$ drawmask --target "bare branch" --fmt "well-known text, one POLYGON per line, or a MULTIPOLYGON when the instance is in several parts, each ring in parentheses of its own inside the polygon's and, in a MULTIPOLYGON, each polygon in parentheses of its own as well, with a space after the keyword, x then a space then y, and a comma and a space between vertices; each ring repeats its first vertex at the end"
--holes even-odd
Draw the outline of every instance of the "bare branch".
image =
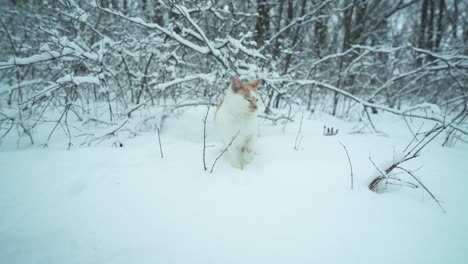
POLYGON ((159 126, 156 126, 158 137, 159 146, 160 152, 160 157, 162 158, 164 157, 163 152, 161 140, 160 135, 160 130, 159 126))
POLYGON ((229 143, 223 150, 220 154, 215 160, 211 168, 210 173, 212 173, 215 166, 219 158, 223 157, 222 156, 228 149, 232 144, 233 142, 237 137, 240 133, 240 130, 239 130, 229 143))
POLYGON ((338 141, 343 147, 346 153, 348 160, 350 168, 350 177, 351 181, 350 186, 351 190, 353 190, 353 172, 352 165, 349 154, 345 145, 340 141, 338 141))
POLYGON ((408 174, 415 180, 416 180, 421 187, 423 187, 426 192, 429 193, 429 194, 438 205, 442 211, 446 214, 446 211, 445 210, 440 203, 440 202, 426 186, 412 173, 409 171, 401 167, 396 167, 399 169, 404 171, 408 174))

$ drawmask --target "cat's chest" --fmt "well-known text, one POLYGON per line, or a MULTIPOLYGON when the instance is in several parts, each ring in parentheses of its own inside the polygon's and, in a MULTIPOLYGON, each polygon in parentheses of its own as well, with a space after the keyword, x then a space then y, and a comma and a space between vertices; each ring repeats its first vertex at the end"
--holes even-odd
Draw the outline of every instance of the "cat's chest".
POLYGON ((256 118, 255 113, 247 113, 249 114, 243 113, 244 114, 220 111, 219 116, 217 116, 217 124, 218 128, 225 133, 231 133, 234 131, 241 131, 241 134, 250 133, 249 131, 255 131, 256 125, 256 118))
POLYGON ((249 114, 241 113, 233 113, 225 112, 219 117, 222 119, 227 122, 232 124, 233 125, 245 125, 254 124, 256 120, 256 118, 255 114, 247 113, 249 114))

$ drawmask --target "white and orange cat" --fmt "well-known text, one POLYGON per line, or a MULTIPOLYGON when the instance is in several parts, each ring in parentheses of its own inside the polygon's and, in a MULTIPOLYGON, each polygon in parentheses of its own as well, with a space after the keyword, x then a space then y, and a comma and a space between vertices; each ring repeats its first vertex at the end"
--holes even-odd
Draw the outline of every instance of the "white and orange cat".
POLYGON ((216 125, 218 133, 223 143, 225 148, 231 143, 227 150, 227 155, 232 165, 238 168, 243 169, 245 165, 251 162, 254 156, 256 150, 257 132, 257 104, 259 96, 258 91, 261 81, 258 79, 249 83, 242 83, 238 77, 234 77, 225 94, 224 98, 218 106, 216 114, 216 125))

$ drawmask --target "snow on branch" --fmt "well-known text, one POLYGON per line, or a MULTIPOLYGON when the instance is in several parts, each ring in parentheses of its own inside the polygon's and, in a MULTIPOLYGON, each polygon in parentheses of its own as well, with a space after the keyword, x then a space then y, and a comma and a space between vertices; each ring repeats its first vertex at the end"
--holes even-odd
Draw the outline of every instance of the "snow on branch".
POLYGON ((371 52, 378 53, 391 53, 396 52, 404 48, 404 47, 401 46, 397 47, 392 47, 374 46, 355 45, 352 45, 352 48, 355 49, 363 49, 371 52))
POLYGON ((35 85, 45 82, 46 82, 45 80, 41 79, 33 79, 35 80, 31 80, 23 81, 14 85, 8 86, 4 85, 0 85, 0 96, 10 92, 19 88, 35 85))
POLYGON ((93 84, 100 84, 98 76, 91 75, 87 76, 74 76, 71 74, 69 74, 62 77, 57 80, 57 83, 73 83, 77 85, 84 84, 84 83, 93 84))
POLYGON ((200 46, 189 41, 178 34, 174 30, 169 30, 163 27, 156 23, 147 23, 142 19, 138 17, 129 17, 124 15, 119 12, 113 11, 107 8, 103 8, 96 3, 93 5, 100 10, 107 13, 117 16, 129 21, 145 27, 151 29, 155 29, 161 32, 171 38, 175 40, 181 44, 202 54, 209 54, 211 50, 207 47, 200 46))
MULTIPOLYGON (((298 84, 302 86, 305 85, 316 85, 323 88, 333 91, 346 97, 358 103, 364 107, 374 108, 382 110, 393 114, 398 115, 405 117, 412 117, 422 119, 430 120, 438 122, 442 124, 446 124, 447 122, 443 116, 435 115, 431 115, 416 113, 413 111, 422 107, 427 107, 427 104, 416 107, 409 108, 408 110, 400 110, 373 103, 368 102, 362 99, 355 96, 348 92, 329 84, 313 80, 296 80, 294 81, 290 81, 298 84)), ((458 125, 453 122, 449 122, 448 126, 468 136, 468 129, 462 127, 458 125)), ((435 112, 440 112, 439 110, 435 112)))
POLYGON ((180 13, 184 16, 200 35, 206 45, 210 51, 211 54, 218 60, 219 60, 226 69, 229 69, 228 63, 226 59, 223 55, 219 50, 215 48, 211 41, 208 39, 203 31, 198 25, 191 17, 189 13, 185 7, 180 5, 174 5, 176 9, 178 9, 180 13))
POLYGON ((13 57, 8 60, 9 61, 4 62, 0 62, 0 70, 8 69, 13 68, 17 66, 23 66, 38 63, 44 62, 52 60, 69 55, 73 54, 73 50, 65 50, 61 52, 54 51, 50 51, 44 52, 27 57, 13 57))
MULTIPOLYGON (((450 54, 444 55, 433 52, 429 50, 419 48, 411 46, 411 50, 412 49, 417 52, 423 53, 435 58, 445 61, 458 60, 463 60, 468 63, 468 57, 468 56, 459 54, 450 54)), ((468 68, 468 64, 463 65, 468 68)))
MULTIPOLYGON (((198 45, 184 38, 176 32, 163 27, 156 23, 151 23, 145 22, 141 17, 129 17, 119 12, 116 12, 107 8, 102 7, 96 3, 92 5, 104 12, 114 15, 147 28, 154 29, 159 31, 183 45, 199 53, 207 55, 211 55, 215 57, 217 61, 221 63, 225 69, 231 69, 237 72, 235 68, 233 69, 224 54, 220 51, 218 47, 222 47, 225 45, 215 45, 214 42, 209 39, 199 25, 194 21, 190 15, 191 11, 185 7, 180 5, 174 5, 176 12, 184 17, 195 29, 195 31, 188 29, 183 29, 183 31, 203 42, 205 46, 198 45)), ((247 55, 253 57, 264 59, 266 58, 259 51, 247 48, 240 41, 228 36, 227 42, 247 55)))
POLYGON ((65 38, 61 38, 58 42, 63 48, 59 51, 53 50, 49 50, 36 54, 26 57, 11 57, 8 61, 4 62, 0 62, 0 70, 10 69, 19 66, 25 66, 38 63, 46 62, 65 57, 75 57, 83 59, 98 61, 100 59, 98 55, 84 50, 80 47, 74 43, 69 41, 65 38))
POLYGON ((73 76, 72 74, 68 74, 62 77, 61 77, 54 82, 47 82, 51 84, 50 85, 41 89, 41 91, 37 92, 23 102, 23 104, 41 96, 52 93, 53 92, 62 88, 64 84, 71 83, 76 84, 74 85, 89 84, 95 84, 99 85, 100 83, 99 79, 98 77, 93 75, 85 76, 73 76))
MULTIPOLYGON (((193 74, 195 75, 190 75, 182 78, 178 78, 168 82, 162 83, 155 85, 154 89, 157 90, 162 91, 171 86, 185 82, 194 80, 199 79, 205 80, 205 81, 209 82, 213 82, 213 76, 209 74, 193 74)), ((151 98, 148 98, 144 101, 136 105, 126 113, 129 118, 133 112, 149 102, 153 99, 153 97, 149 97, 151 98)))
POLYGON ((235 48, 236 48, 240 50, 244 53, 252 57, 260 58, 262 59, 266 59, 266 57, 262 55, 259 51, 255 49, 251 49, 244 46, 241 41, 228 36, 227 39, 230 44, 235 48))
POLYGON ((306 21, 306 18, 312 16, 331 2, 331 0, 329 0, 322 3, 316 8, 315 8, 313 12, 305 14, 302 16, 296 18, 290 23, 281 29, 269 39, 265 41, 265 45, 260 48, 259 51, 260 52, 266 48, 267 46, 271 45, 273 40, 274 40, 290 28, 296 25, 297 24, 302 24, 310 22, 318 19, 321 17, 313 17, 313 18, 306 21))
POLYGON ((425 64, 420 67, 410 71, 400 74, 389 79, 381 86, 368 97, 368 101, 374 98, 383 91, 393 84, 398 80, 426 71, 428 72, 435 71, 445 70, 450 69, 452 65, 434 65, 438 62, 436 61, 432 61, 425 64))

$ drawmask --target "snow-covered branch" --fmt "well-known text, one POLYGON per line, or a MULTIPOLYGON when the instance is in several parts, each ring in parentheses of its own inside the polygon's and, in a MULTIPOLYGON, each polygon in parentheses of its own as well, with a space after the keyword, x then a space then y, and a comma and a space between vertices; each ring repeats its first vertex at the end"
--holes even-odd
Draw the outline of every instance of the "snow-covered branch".
POLYGON ((199 53, 204 54, 209 54, 211 50, 207 47, 201 46, 187 40, 173 30, 167 29, 161 26, 156 23, 149 23, 138 17, 129 17, 122 14, 123 13, 113 11, 107 8, 100 7, 96 2, 95 7, 102 11, 124 19, 142 26, 151 29, 155 29, 161 32, 167 36, 175 40, 181 44, 199 53))
POLYGON ((410 117, 422 119, 430 120, 444 124, 448 124, 448 126, 468 136, 468 129, 459 126, 451 122, 449 124, 447 119, 443 116, 435 114, 431 115, 421 114, 413 111, 422 107, 431 106, 427 105, 422 106, 412 107, 406 110, 400 110, 377 104, 366 101, 353 95, 348 92, 329 84, 313 80, 296 80, 291 82, 293 82, 302 86, 307 85, 316 85, 320 87, 324 88, 337 93, 346 97, 356 102, 364 107, 373 108, 379 109, 393 114, 406 117, 410 117))
POLYGON ((71 55, 75 52, 74 51, 70 49, 66 49, 68 50, 63 50, 62 52, 54 51, 50 51, 44 52, 26 57, 13 57, 8 60, 9 61, 4 62, 0 62, 0 70, 3 70, 13 68, 19 66, 23 66, 50 61, 59 58, 66 56, 71 55))
MULTIPOLYGON (((193 80, 200 79, 210 82, 212 82, 212 76, 208 74, 194 74, 196 75, 192 75, 181 78, 178 78, 168 82, 164 83, 157 84, 154 88, 154 90, 161 91, 165 90, 165 89, 174 85, 193 80)), ((138 109, 152 100, 152 98, 150 97, 144 101, 134 106, 127 112, 127 116, 130 117, 133 112, 138 109)))
POLYGON ((203 31, 198 25, 191 17, 189 13, 185 7, 183 6, 178 5, 174 5, 179 12, 184 16, 200 35, 203 41, 208 48, 210 52, 226 69, 230 68, 228 63, 226 59, 220 50, 216 49, 210 40, 208 39, 203 31))

